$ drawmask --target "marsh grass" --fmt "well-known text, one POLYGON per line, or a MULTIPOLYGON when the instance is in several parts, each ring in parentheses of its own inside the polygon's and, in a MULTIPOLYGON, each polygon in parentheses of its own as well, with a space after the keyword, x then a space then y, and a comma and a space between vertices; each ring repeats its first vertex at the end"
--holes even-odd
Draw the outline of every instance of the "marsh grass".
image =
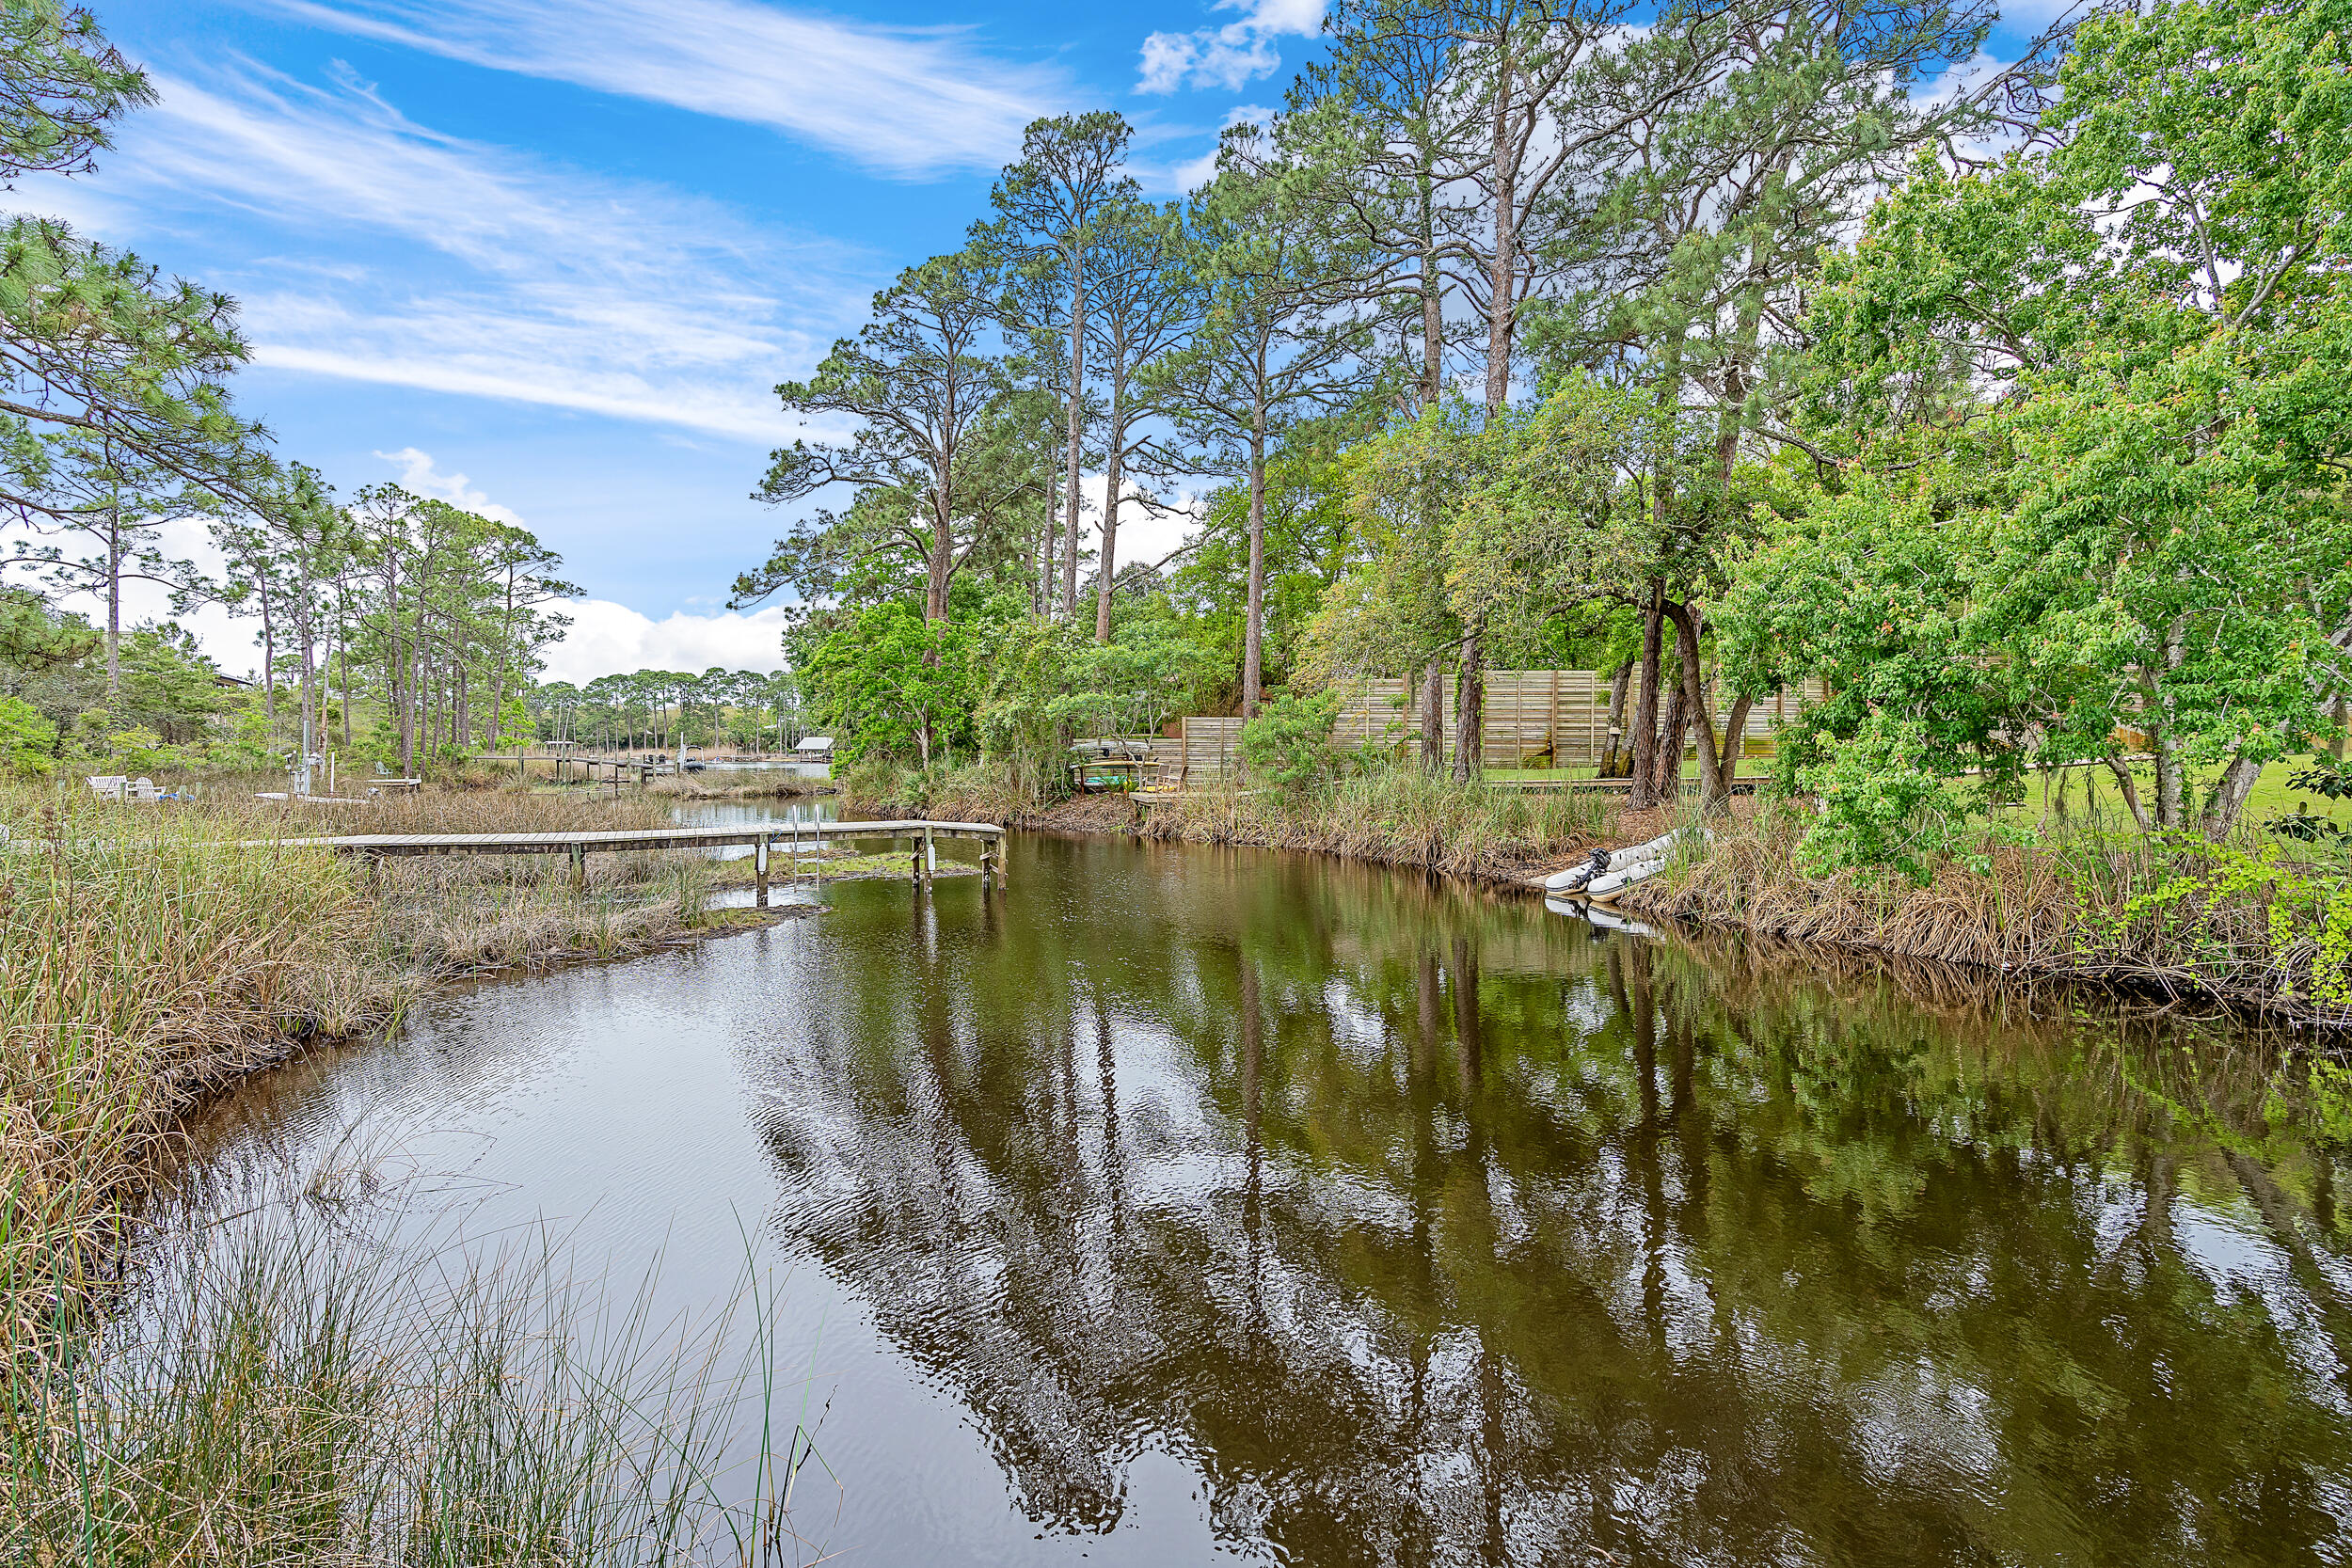
MULTIPOLYGON (((712 882, 708 861, 688 853, 595 856, 585 893, 573 890, 561 856, 466 857, 391 861, 375 870, 286 840, 262 802, 221 808, 107 804, 56 790, 0 791, 0 824, 9 834, 0 863, 0 1359, 40 1354, 119 1273, 131 1212, 177 1158, 182 1117, 204 1094, 316 1038, 360 1036, 393 1026, 415 996, 443 976, 639 951, 691 928, 701 919, 712 882)), ((482 793, 428 795, 365 818, 374 831, 455 832, 612 824, 616 814, 590 803, 482 793)), ((650 802, 617 815, 625 825, 667 823, 669 806, 650 802)), ((303 837, 321 831, 317 817, 302 817, 303 837)))
POLYGON ((2286 846, 2248 830, 2229 841, 2052 825, 2025 837, 1988 836, 1976 853, 1940 863, 1925 887, 1889 874, 1813 874, 1797 855, 1805 822, 1785 806, 1744 821, 1721 821, 1707 853, 1685 858, 1619 899, 1629 911, 1741 929, 1772 938, 1902 956, 2026 976, 2068 976, 2230 1002, 2289 1019, 2340 1028, 2352 1024, 2352 881, 2342 847, 2286 846))
MULTIPOLYGON (((712 863, 689 853, 597 857, 584 896, 556 856, 390 861, 377 870, 289 840, 264 808, 135 807, 29 789, 0 800, 0 1562, 561 1562, 743 1560, 784 1539, 771 1473, 767 1514, 721 1506, 705 1461, 736 1397, 702 1348, 648 1337, 645 1323, 537 1259, 443 1252, 404 1262, 294 1231, 254 1232, 159 1281, 141 1277, 131 1218, 180 1164, 185 1115, 204 1094, 312 1040, 384 1030, 437 976, 584 953, 612 956, 665 939, 703 918, 712 863), (126 1320, 136 1301, 168 1303, 168 1323, 126 1320)), ((478 831, 613 823, 606 805, 480 794, 428 796, 365 818, 374 831, 478 831)), ((322 1202, 349 1184, 339 1176, 307 1197, 322 1202)), ((669 821, 668 805, 646 803, 645 826, 669 821)))
POLYGON ((85 1298, 121 1252, 123 1214, 169 1162, 181 1115, 199 1095, 313 1037, 355 1033, 396 1018, 414 984, 381 961, 370 938, 371 913, 349 868, 321 851, 240 847, 198 822, 153 816, 132 832, 98 810, 48 803, 40 816, 9 820, 9 852, 0 856, 0 1357, 33 1352, 66 1304, 85 1298))
POLYGON ((1616 808, 1613 800, 1575 793, 1525 794, 1433 776, 1406 767, 1346 775, 1316 789, 1297 792, 1216 788, 1190 791, 1179 805, 1152 807, 1138 829, 1144 836, 1185 842, 1246 845, 1323 851, 1388 864, 1418 866, 1457 875, 1500 875, 1531 863, 1599 842, 1616 808))
POLYGON ((566 1564, 808 1561, 822 1549, 794 1534, 794 1487, 817 1457, 811 1431, 777 1431, 778 1377, 766 1330, 771 1284, 748 1266, 731 1297, 698 1323, 655 1321, 651 1277, 618 1296, 575 1278, 562 1247, 536 1234, 490 1252, 438 1232, 388 1246, 379 1222, 358 1236, 323 1219, 326 1209, 310 1199, 232 1219, 225 1234, 170 1236, 136 1308, 57 1355, 11 1369, 0 1410, 8 1473, 0 1487, 0 1548, 13 1563, 566 1564), (745 1433, 761 1435, 748 1467, 725 1463, 745 1433))

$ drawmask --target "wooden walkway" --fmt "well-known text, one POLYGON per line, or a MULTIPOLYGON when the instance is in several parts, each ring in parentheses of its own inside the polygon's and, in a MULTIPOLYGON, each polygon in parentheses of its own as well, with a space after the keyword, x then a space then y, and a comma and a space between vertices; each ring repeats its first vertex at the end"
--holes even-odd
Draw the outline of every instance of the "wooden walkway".
MULTIPOLYGON (((290 847, 321 848, 378 862, 385 858, 462 854, 564 854, 570 858, 575 884, 585 884, 585 857, 591 853, 749 847, 754 849, 758 903, 767 904, 771 847, 797 851, 805 843, 820 856, 824 840, 916 839, 910 865, 911 879, 927 882, 936 865, 936 839, 974 839, 982 843, 982 872, 1001 883, 1009 881, 1003 850, 1004 828, 991 824, 905 819, 881 820, 671 827, 662 829, 523 833, 363 834, 251 842, 290 847)), ((818 882, 822 880, 822 861, 815 862, 818 882)))

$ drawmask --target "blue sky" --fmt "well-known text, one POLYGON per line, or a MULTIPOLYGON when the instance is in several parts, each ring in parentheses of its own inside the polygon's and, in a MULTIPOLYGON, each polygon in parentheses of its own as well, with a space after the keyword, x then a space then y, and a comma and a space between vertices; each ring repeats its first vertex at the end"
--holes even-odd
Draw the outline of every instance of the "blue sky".
MULTIPOLYGON (((14 199, 242 299, 256 362, 239 378, 240 402, 275 430, 283 454, 313 464, 344 490, 389 479, 523 521, 560 552, 589 596, 550 673, 576 679, 614 668, 773 664, 773 613, 746 619, 720 610, 732 575, 763 558, 782 518, 747 498, 787 424, 769 388, 808 370, 898 268, 956 244, 1032 117, 1111 105, 1137 124, 1136 174, 1163 193, 1187 184, 1236 107, 1273 103, 1313 42, 1322 0, 1253 0, 1234 5, 803 8, 745 0, 99 0, 102 24, 154 77, 164 102, 128 119, 95 177, 23 182, 14 199)), ((252 663, 245 630, 200 626, 231 668, 252 663)))

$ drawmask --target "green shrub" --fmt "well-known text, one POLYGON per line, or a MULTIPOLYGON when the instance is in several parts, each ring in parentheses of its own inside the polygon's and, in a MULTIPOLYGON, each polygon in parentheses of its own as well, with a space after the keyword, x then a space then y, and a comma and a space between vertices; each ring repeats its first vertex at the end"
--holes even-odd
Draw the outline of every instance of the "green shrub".
POLYGON ((15 697, 0 697, 0 768, 9 773, 28 777, 45 775, 54 768, 58 736, 56 726, 29 705, 15 697))
POLYGON ((1239 739, 1241 756, 1254 774, 1280 788, 1295 793, 1310 789, 1332 776, 1338 759, 1330 742, 1333 727, 1343 698, 1334 690, 1306 698, 1286 694, 1275 699, 1243 727, 1239 739))
POLYGON ((906 777, 904 769, 885 756, 870 753, 856 758, 835 772, 842 793, 848 800, 864 803, 896 803, 906 794, 906 777))

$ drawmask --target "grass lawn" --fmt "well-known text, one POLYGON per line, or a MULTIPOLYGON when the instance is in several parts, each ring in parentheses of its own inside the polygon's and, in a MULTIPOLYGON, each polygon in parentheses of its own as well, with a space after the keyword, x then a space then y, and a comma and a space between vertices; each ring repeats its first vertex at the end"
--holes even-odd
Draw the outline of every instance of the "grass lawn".
MULTIPOLYGON (((2266 765, 2242 812, 2242 820, 2254 827, 2301 811, 2335 822, 2352 833, 2352 800, 2332 800, 2289 786, 2289 776, 2309 765, 2306 759, 2297 758, 2266 765)), ((1565 768, 1488 768, 1484 776, 1491 782, 1507 783, 1595 779, 1597 769, 1588 766, 1565 768)), ((2124 810, 2111 773, 2102 767, 2095 770, 2101 809, 2122 817, 2124 810)), ((2013 809, 2039 817, 2044 808, 2041 780, 2028 778, 2025 800, 2013 809)), ((2079 768, 2066 770, 2069 809, 2080 812, 2083 796, 2082 775, 2092 770, 2079 768)), ((2153 764, 2135 766, 2135 782, 2144 804, 2152 800, 2154 785, 2153 764)), ((1739 776, 1753 777, 1769 774, 1771 758, 1761 756, 1743 757, 1739 776)), ((2219 770, 2218 767, 2199 773, 2199 786, 2208 788, 2219 770)), ((1685 759, 1683 777, 1695 777, 1697 763, 1685 759)))

